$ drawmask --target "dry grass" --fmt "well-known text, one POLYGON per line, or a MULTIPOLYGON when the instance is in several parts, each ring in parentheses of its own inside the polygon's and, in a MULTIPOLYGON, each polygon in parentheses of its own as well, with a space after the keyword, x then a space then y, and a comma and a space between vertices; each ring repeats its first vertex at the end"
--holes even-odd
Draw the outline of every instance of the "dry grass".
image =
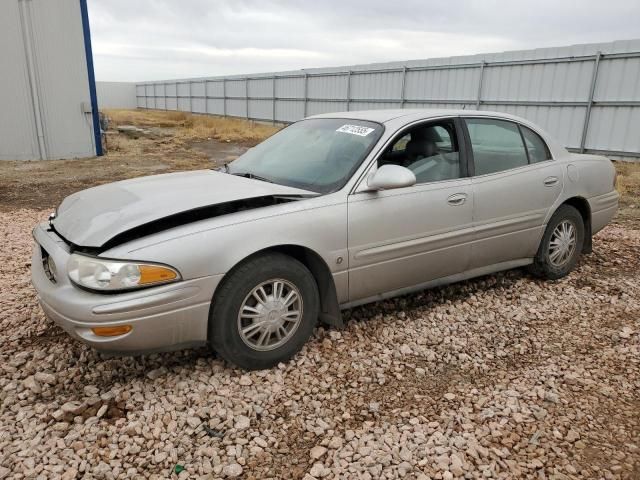
POLYGON ((127 124, 143 127, 174 128, 173 134, 178 140, 191 141, 214 139, 226 142, 231 142, 255 145, 278 131, 282 127, 258 122, 239 119, 211 116, 197 115, 183 112, 139 110, 106 110, 106 113, 114 126, 127 124))
POLYGON ((624 162, 616 162, 616 169, 618 173, 618 180, 617 189, 625 201, 632 202, 635 200, 636 203, 640 201, 640 162, 636 163, 624 162))
POLYGON ((619 220, 630 220, 636 223, 640 218, 640 162, 615 162, 616 169, 618 174, 617 183, 617 189, 620 194, 620 209, 618 215, 619 220))

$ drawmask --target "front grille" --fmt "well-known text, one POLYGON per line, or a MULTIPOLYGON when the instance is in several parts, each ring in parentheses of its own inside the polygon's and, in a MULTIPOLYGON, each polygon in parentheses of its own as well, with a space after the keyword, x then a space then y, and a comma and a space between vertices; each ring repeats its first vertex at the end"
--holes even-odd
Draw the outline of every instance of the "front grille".
POLYGON ((42 263, 45 274, 52 283, 56 283, 56 271, 55 264, 48 253, 44 248, 40 247, 42 263))

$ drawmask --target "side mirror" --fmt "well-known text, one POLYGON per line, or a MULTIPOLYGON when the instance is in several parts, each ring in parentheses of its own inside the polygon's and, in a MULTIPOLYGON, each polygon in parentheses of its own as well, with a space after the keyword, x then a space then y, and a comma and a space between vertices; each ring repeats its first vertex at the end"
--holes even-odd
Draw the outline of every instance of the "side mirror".
POLYGON ((415 174, 407 168, 397 165, 388 164, 380 167, 377 170, 369 179, 367 183, 368 188, 372 190, 385 190, 406 187, 414 185, 416 182, 415 174))

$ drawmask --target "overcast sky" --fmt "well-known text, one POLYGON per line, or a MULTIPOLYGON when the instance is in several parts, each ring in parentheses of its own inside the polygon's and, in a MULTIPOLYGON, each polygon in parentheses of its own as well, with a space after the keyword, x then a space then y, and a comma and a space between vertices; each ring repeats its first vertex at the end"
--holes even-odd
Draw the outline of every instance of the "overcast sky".
POLYGON ((88 0, 96 76, 98 80, 135 81, 266 72, 306 68, 416 59, 640 38, 640 0, 537 0, 533 1, 505 0, 367 0, 290 0, 88 0))

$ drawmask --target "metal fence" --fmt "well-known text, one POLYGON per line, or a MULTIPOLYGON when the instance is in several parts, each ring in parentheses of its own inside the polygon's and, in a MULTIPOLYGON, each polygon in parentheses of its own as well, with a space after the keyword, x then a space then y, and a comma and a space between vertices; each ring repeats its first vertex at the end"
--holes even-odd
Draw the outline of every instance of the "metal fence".
POLYGON ((137 106, 143 108, 174 110, 205 114, 234 116, 263 121, 290 122, 318 113, 381 108, 449 108, 495 110, 519 115, 543 126, 572 150, 603 153, 615 157, 640 159, 640 39, 625 42, 481 55, 399 63, 356 66, 348 68, 317 69, 244 76, 214 77, 144 83, 136 85, 137 106))

